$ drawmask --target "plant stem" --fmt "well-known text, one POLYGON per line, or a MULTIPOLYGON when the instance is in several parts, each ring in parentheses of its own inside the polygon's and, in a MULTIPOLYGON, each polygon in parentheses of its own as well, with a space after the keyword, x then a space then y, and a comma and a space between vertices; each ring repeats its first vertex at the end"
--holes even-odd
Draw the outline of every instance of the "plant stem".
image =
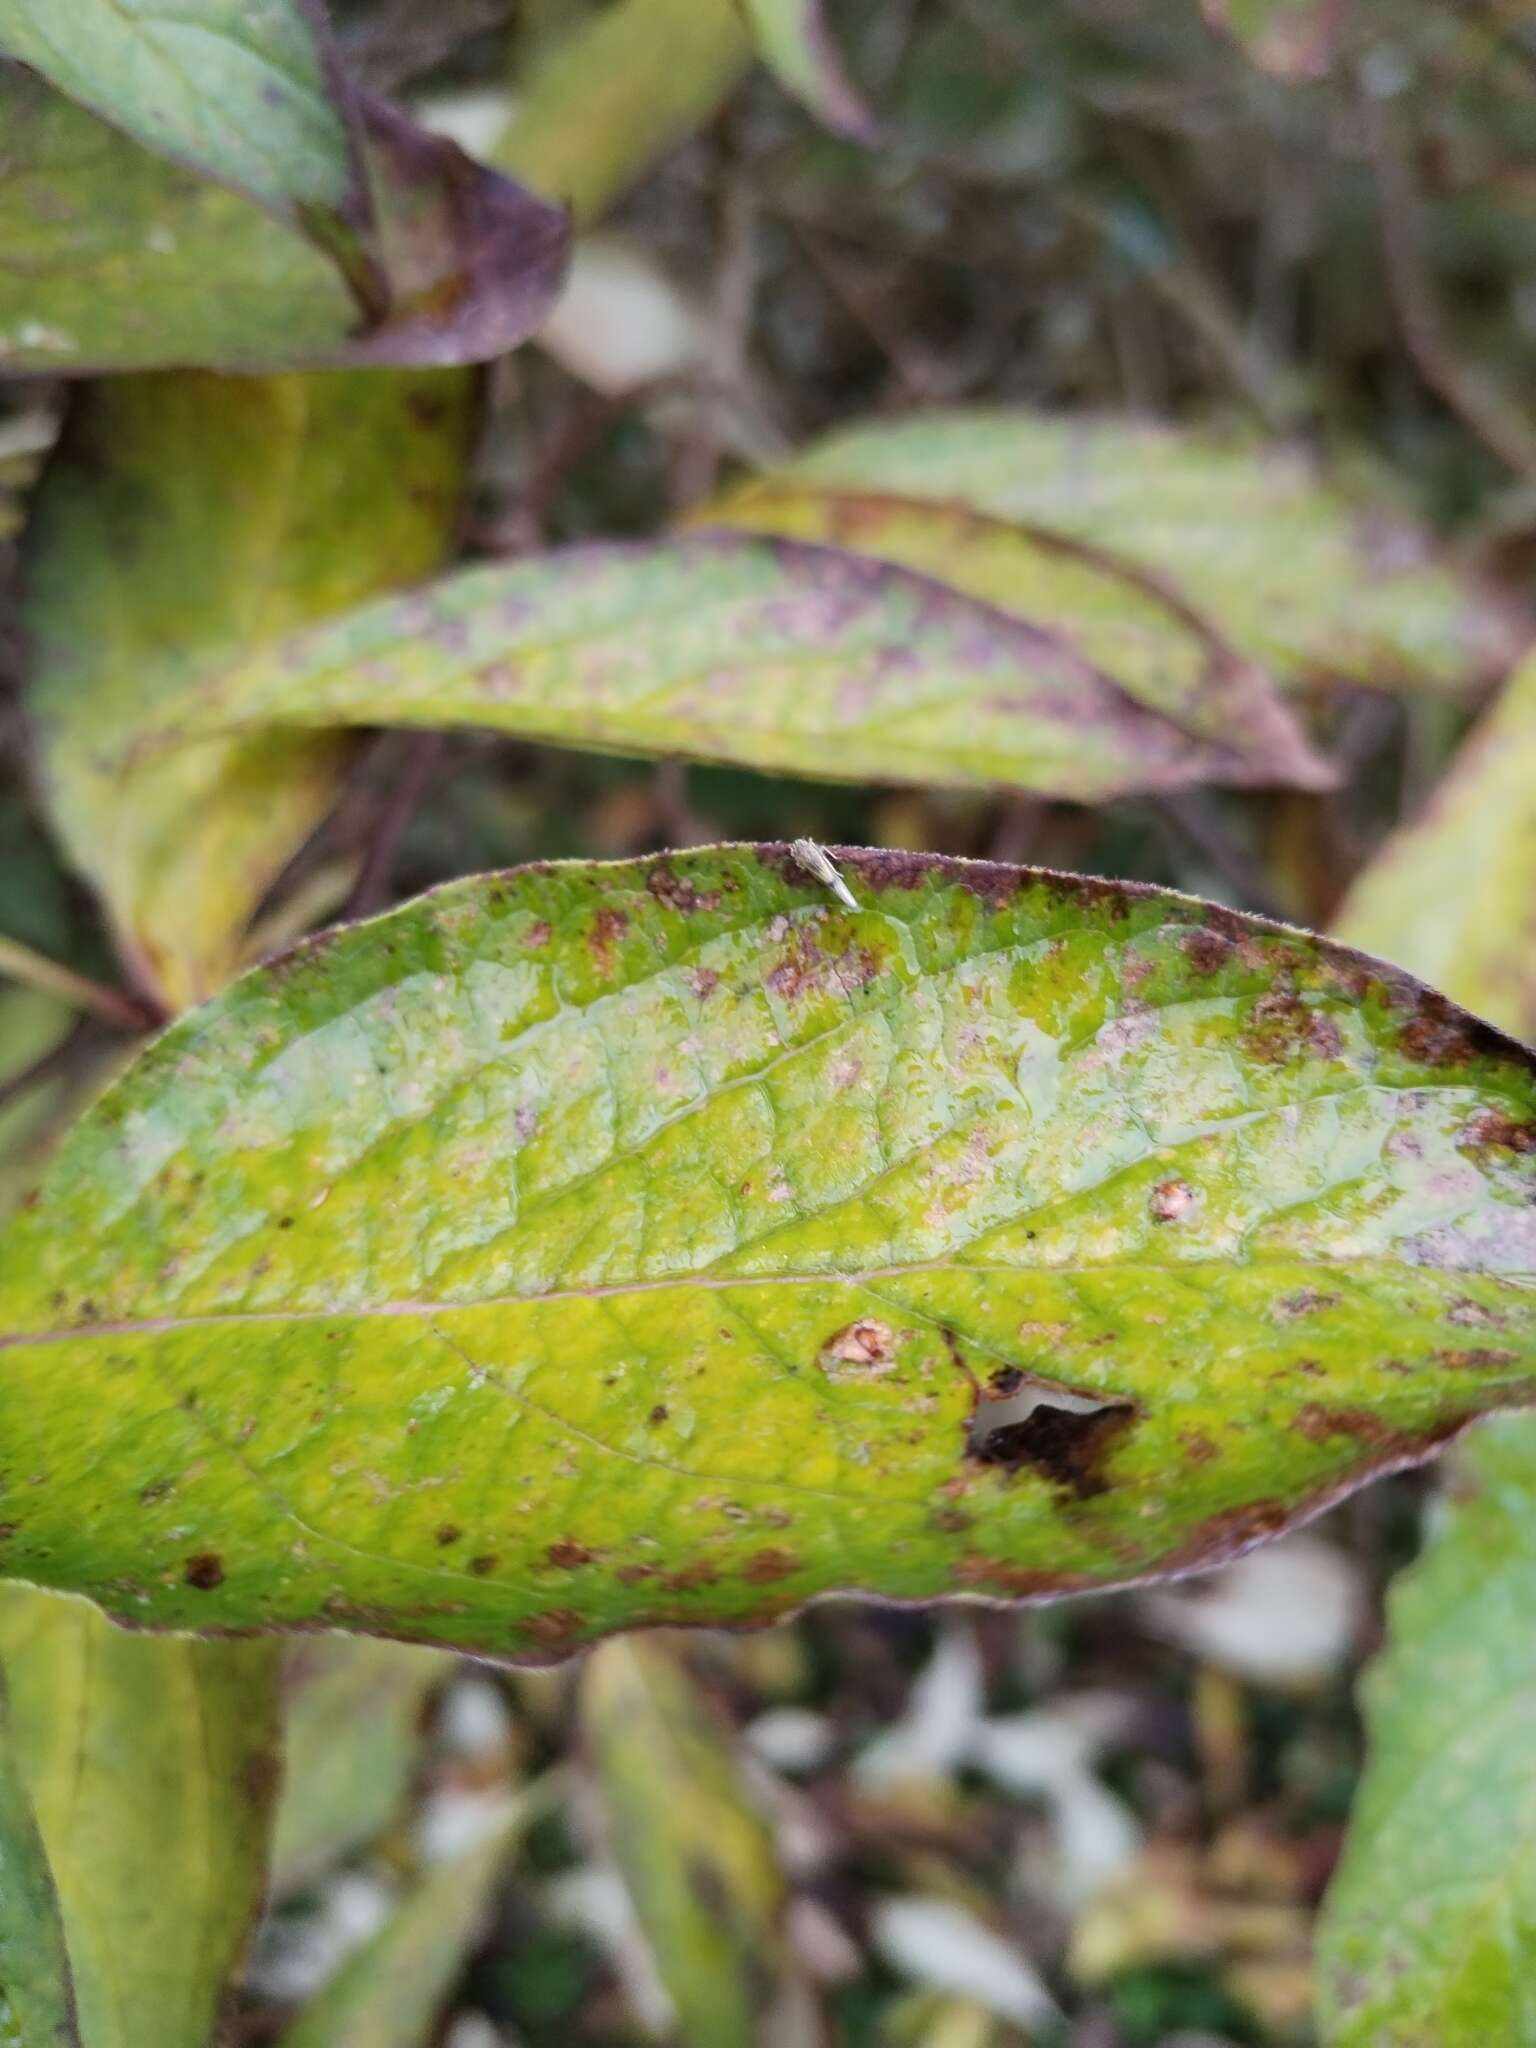
POLYGON ((0 972, 100 1017, 116 1029, 137 1033, 146 1030, 149 1020, 140 1006, 126 995, 69 969, 11 938, 0 936, 0 972))

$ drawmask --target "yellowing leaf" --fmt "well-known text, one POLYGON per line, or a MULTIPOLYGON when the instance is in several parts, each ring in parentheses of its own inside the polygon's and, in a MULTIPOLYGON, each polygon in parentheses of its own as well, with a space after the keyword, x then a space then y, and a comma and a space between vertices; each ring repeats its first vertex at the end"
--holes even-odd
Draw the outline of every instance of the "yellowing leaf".
POLYGON ((1141 703, 1165 714, 1185 730, 1251 762, 1268 779, 1310 787, 1327 787, 1333 779, 1297 720, 1256 667, 1240 656, 1158 579, 1080 542, 951 504, 889 494, 854 492, 770 478, 741 488, 696 516, 696 522, 828 544, 905 566, 1059 637, 1141 703))
MULTIPOLYGON (((1201 740, 1132 697, 1061 637, 894 565, 785 540, 728 534, 647 543, 579 546, 508 565, 472 567, 404 597, 383 600, 251 657, 171 700, 133 736, 120 762, 99 751, 109 773, 170 758, 200 737, 354 725, 481 726, 526 737, 607 751, 692 757, 829 779, 1024 787, 1086 801, 1134 790, 1181 788, 1208 779, 1250 784, 1284 778, 1286 763, 1201 740)), ((1291 764, 1316 780, 1316 760, 1291 764)))
POLYGON ((1247 657, 1283 678, 1335 677, 1382 686, 1453 690, 1502 671, 1529 635, 1529 623, 1435 559, 1427 538, 1378 487, 1362 490, 1322 478, 1299 452, 1215 431, 1195 431, 1118 418, 978 409, 861 426, 814 446, 777 475, 798 484, 933 498, 1048 529, 1161 576, 1247 657))
POLYGON ((1527 1040, 1536 1040, 1536 661, 1527 661, 1464 745, 1420 818, 1393 834, 1354 883, 1339 913, 1338 929, 1343 939, 1368 946, 1455 993, 1465 1004, 1527 1040))
POLYGON ((781 1922, 787 1895, 767 1821, 746 1788, 727 1728, 718 1722, 673 1654, 663 1643, 625 1640, 602 1645, 582 1672, 582 1709, 604 1800, 610 1843, 677 2016, 686 2048, 752 2048, 767 2037, 765 2021, 791 1981, 781 1922))
POLYGON ((187 372, 105 380, 80 393, 35 500, 26 547, 33 659, 29 698, 52 812, 69 852, 105 901, 123 952, 175 1008, 220 987, 237 964, 244 928, 266 888, 328 806, 347 749, 341 736, 266 735, 233 744, 220 739, 142 763, 132 754, 140 730, 203 678, 265 640, 432 571, 452 541, 470 427, 471 397, 467 378, 430 372, 348 373, 256 379, 187 372))
POLYGON ((329 1623, 522 1656, 557 1655, 619 1626, 763 1620, 818 1594, 1054 1596, 1212 1564, 1536 1390, 1536 1073, 1532 1056, 1396 972, 1317 939, 1154 890, 922 856, 839 853, 851 911, 782 848, 720 848, 625 865, 558 865, 466 882, 297 950, 175 1025, 75 1128, 38 1198, 0 1240, 5 1568, 156 1625, 274 1627, 329 1623))
POLYGON ((9 1698, 11 1767, 25 1792, 50 1875, 67 1952, 69 2010, 85 2048, 208 2048, 229 1976, 245 1946, 263 1891, 266 1840, 277 1775, 273 1644, 211 1643, 138 1635, 117 1628, 90 1605, 0 1586, 0 1661, 9 1698))

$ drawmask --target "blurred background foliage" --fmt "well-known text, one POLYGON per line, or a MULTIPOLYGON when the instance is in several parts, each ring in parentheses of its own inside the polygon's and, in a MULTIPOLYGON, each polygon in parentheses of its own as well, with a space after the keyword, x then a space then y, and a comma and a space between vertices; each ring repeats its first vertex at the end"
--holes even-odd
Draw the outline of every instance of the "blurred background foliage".
MULTIPOLYGON (((348 68, 432 125, 575 207, 580 233, 569 290, 541 338, 478 377, 482 421, 456 556, 508 560, 572 538, 654 535, 748 471, 779 464, 831 431, 978 404, 1149 418, 1359 479, 1423 531, 1468 590, 1498 579, 1482 618, 1507 653, 1536 554, 1536 17, 1512 0, 1310 0, 1266 9, 1223 0, 853 0, 827 9, 848 77, 828 81, 752 68, 747 28, 729 0, 338 0, 333 11, 348 68)), ((1363 1766, 1354 1678, 1382 1639, 1385 1584, 1419 1549, 1431 1480, 1379 1485, 1305 1534, 1188 1587, 1032 1610, 922 1614, 838 1604, 761 1635, 613 1645, 578 1669, 506 1673, 388 1644, 314 1640, 286 1651, 273 1891, 230 2022, 232 2041, 397 2044, 735 2042, 1185 2048, 1312 2042, 1313 1928, 1363 1766)), ((1512 697, 1498 712, 1499 797, 1477 782, 1406 866, 1362 872, 1423 805, 1486 703, 1496 661, 1429 689, 1333 660, 1324 634, 1290 677, 1344 779, 1338 789, 1127 797, 1087 807, 1038 795, 854 787, 577 754, 477 733, 375 735, 347 761, 337 801, 257 906, 247 955, 465 873, 535 859, 757 836, 920 847, 1155 881, 1350 934, 1531 1034, 1533 713, 1512 697)), ((0 615, 8 720, 0 796, 0 969, 24 947, 26 979, 0 987, 0 1202, 24 1192, 54 1137, 144 1027, 146 991, 43 824, 19 709, 20 635, 12 601, 0 615)), ((1128 483, 1122 524, 1162 566, 1255 603, 1253 630, 1291 640, 1319 615, 1302 533, 1188 532, 1207 479, 1173 441, 1152 444, 1128 483)), ((0 543, 10 575, 22 505, 64 412, 65 386, 42 376, 0 387, 0 543)), ((389 443, 368 457, 387 496, 389 443)), ((423 536, 412 573, 444 548, 423 536)))

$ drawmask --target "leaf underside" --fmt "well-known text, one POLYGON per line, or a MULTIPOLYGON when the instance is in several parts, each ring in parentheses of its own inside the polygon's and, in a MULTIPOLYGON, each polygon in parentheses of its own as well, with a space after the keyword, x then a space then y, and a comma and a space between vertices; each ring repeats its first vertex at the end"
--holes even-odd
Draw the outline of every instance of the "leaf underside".
POLYGON ((1314 938, 1155 890, 927 856, 840 854, 858 910, 842 908, 782 847, 526 869, 458 884, 274 961, 168 1031, 74 1132, 40 1195, 0 1244, 0 1321, 9 1393, 0 1427, 6 1569, 150 1625, 237 1629, 334 1625, 521 1657, 556 1656, 620 1626, 764 1622, 815 1595, 1050 1597, 1210 1565, 1536 1390, 1536 1082, 1531 1055, 1395 971, 1314 938))

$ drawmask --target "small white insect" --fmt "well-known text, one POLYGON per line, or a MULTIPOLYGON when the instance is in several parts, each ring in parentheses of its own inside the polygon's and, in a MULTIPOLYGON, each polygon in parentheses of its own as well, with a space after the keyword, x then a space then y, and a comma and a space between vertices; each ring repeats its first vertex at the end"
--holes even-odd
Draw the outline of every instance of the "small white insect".
POLYGON ((802 868, 834 893, 838 900, 850 909, 858 910, 858 903, 834 862, 824 849, 812 840, 801 838, 792 842, 790 850, 793 858, 802 868))

